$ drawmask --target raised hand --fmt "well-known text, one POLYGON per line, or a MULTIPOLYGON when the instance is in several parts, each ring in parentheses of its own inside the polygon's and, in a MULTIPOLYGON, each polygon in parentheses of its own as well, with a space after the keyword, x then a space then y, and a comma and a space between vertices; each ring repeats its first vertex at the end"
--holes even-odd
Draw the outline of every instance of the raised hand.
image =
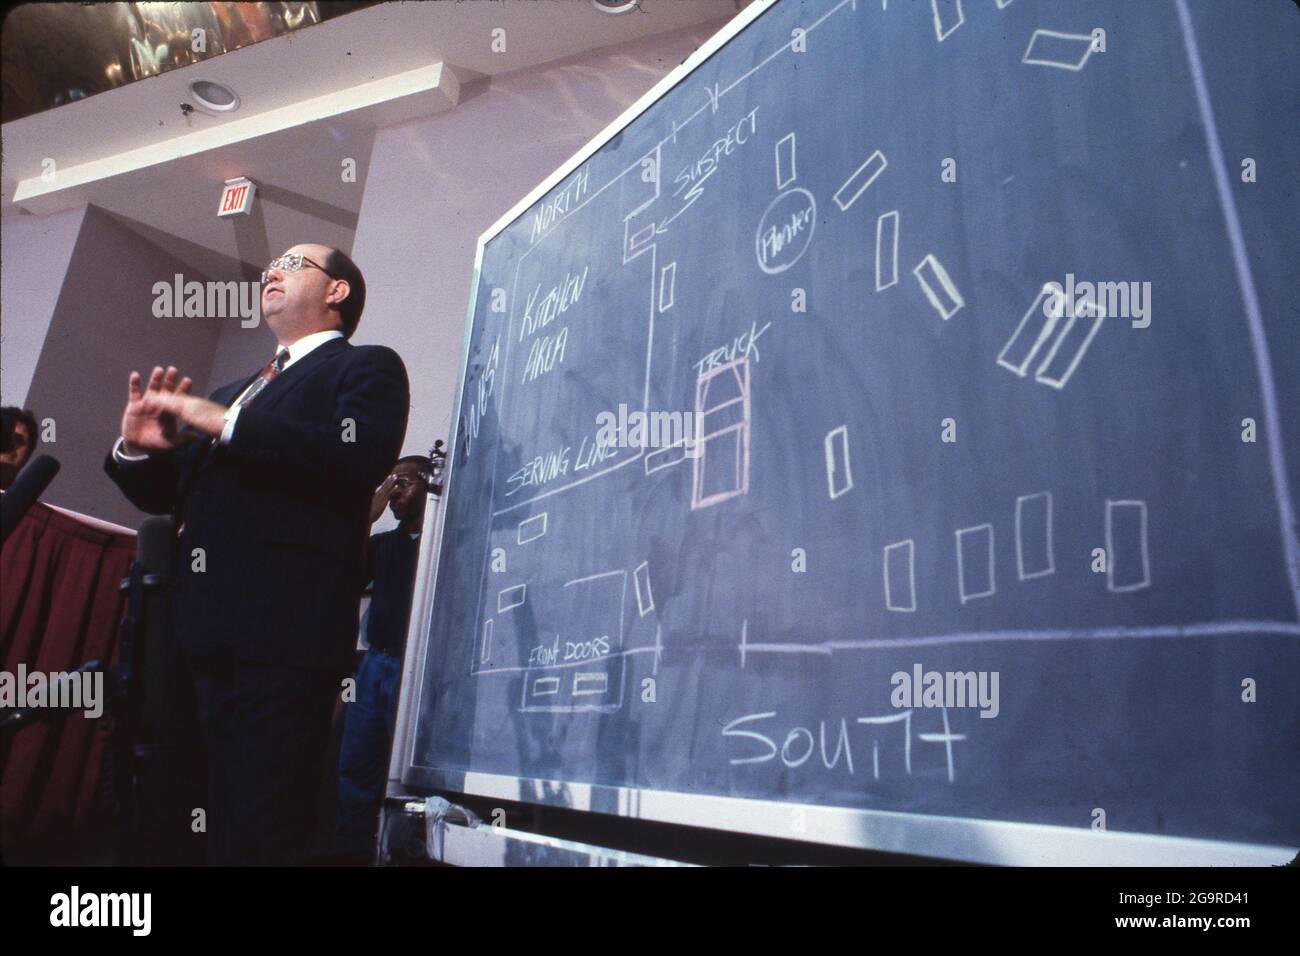
POLYGON ((130 374, 128 384, 128 398, 121 425, 121 433, 124 440, 124 450, 128 455, 170 449, 181 443, 179 422, 174 414, 166 409, 163 396, 188 395, 193 381, 188 377, 182 378, 175 367, 154 367, 147 384, 142 387, 142 376, 134 371, 130 374))
POLYGON ((376 491, 372 499, 370 514, 370 520, 373 525, 382 515, 396 486, 396 475, 390 474, 376 491))

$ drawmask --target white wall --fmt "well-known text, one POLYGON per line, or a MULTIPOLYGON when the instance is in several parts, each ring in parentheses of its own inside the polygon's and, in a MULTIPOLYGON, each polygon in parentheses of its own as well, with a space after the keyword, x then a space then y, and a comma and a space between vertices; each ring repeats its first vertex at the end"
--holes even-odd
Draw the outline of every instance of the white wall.
POLYGON ((201 282, 209 278, 195 273, 173 252, 145 239, 93 205, 85 210, 72 257, 32 373, 26 398, 38 421, 54 420, 55 442, 38 444, 36 451, 57 457, 63 466, 43 501, 134 528, 144 518, 104 474, 103 461, 119 433, 129 374, 133 369, 146 375, 154 364, 174 364, 198 383, 208 380, 220 329, 237 319, 161 318, 153 316, 154 284, 181 272, 201 282))
POLYGON ((0 405, 26 407, 27 397, 40 353, 48 331, 85 214, 85 207, 41 217, 15 213, 0 219, 0 309, 0 405))

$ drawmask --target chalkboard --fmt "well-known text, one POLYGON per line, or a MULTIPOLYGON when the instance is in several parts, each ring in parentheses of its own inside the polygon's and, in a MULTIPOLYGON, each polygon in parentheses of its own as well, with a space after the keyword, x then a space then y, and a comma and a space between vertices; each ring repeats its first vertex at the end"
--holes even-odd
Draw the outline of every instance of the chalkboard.
POLYGON ((1294 499, 1300 482, 1296 88, 1300 19, 1292 3, 784 0, 754 5, 482 237, 466 336, 446 501, 429 617, 419 622, 420 674, 407 782, 785 837, 982 860, 1069 859, 1167 859, 1165 848, 1234 845, 1225 859, 1286 859, 1300 843, 1300 583, 1294 499))

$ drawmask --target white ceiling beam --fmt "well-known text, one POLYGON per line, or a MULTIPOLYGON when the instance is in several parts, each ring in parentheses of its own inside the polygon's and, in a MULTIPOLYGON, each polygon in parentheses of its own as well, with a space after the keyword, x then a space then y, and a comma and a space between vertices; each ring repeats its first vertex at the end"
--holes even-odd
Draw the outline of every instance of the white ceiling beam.
POLYGON ((19 180, 12 201, 30 212, 44 214, 79 205, 86 200, 80 195, 84 187, 133 172, 305 125, 365 110, 374 111, 379 127, 452 109, 460 99, 461 85, 455 71, 440 62, 247 116, 169 139, 69 167, 56 167, 48 182, 41 174, 19 180))

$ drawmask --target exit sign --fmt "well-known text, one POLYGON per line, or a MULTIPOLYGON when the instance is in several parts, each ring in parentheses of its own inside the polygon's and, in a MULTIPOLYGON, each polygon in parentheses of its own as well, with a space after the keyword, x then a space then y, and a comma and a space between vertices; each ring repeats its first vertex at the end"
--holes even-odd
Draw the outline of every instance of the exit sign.
POLYGON ((242 213, 246 214, 250 212, 256 189, 256 185, 249 179, 243 177, 225 181, 219 208, 218 216, 223 217, 242 213))

